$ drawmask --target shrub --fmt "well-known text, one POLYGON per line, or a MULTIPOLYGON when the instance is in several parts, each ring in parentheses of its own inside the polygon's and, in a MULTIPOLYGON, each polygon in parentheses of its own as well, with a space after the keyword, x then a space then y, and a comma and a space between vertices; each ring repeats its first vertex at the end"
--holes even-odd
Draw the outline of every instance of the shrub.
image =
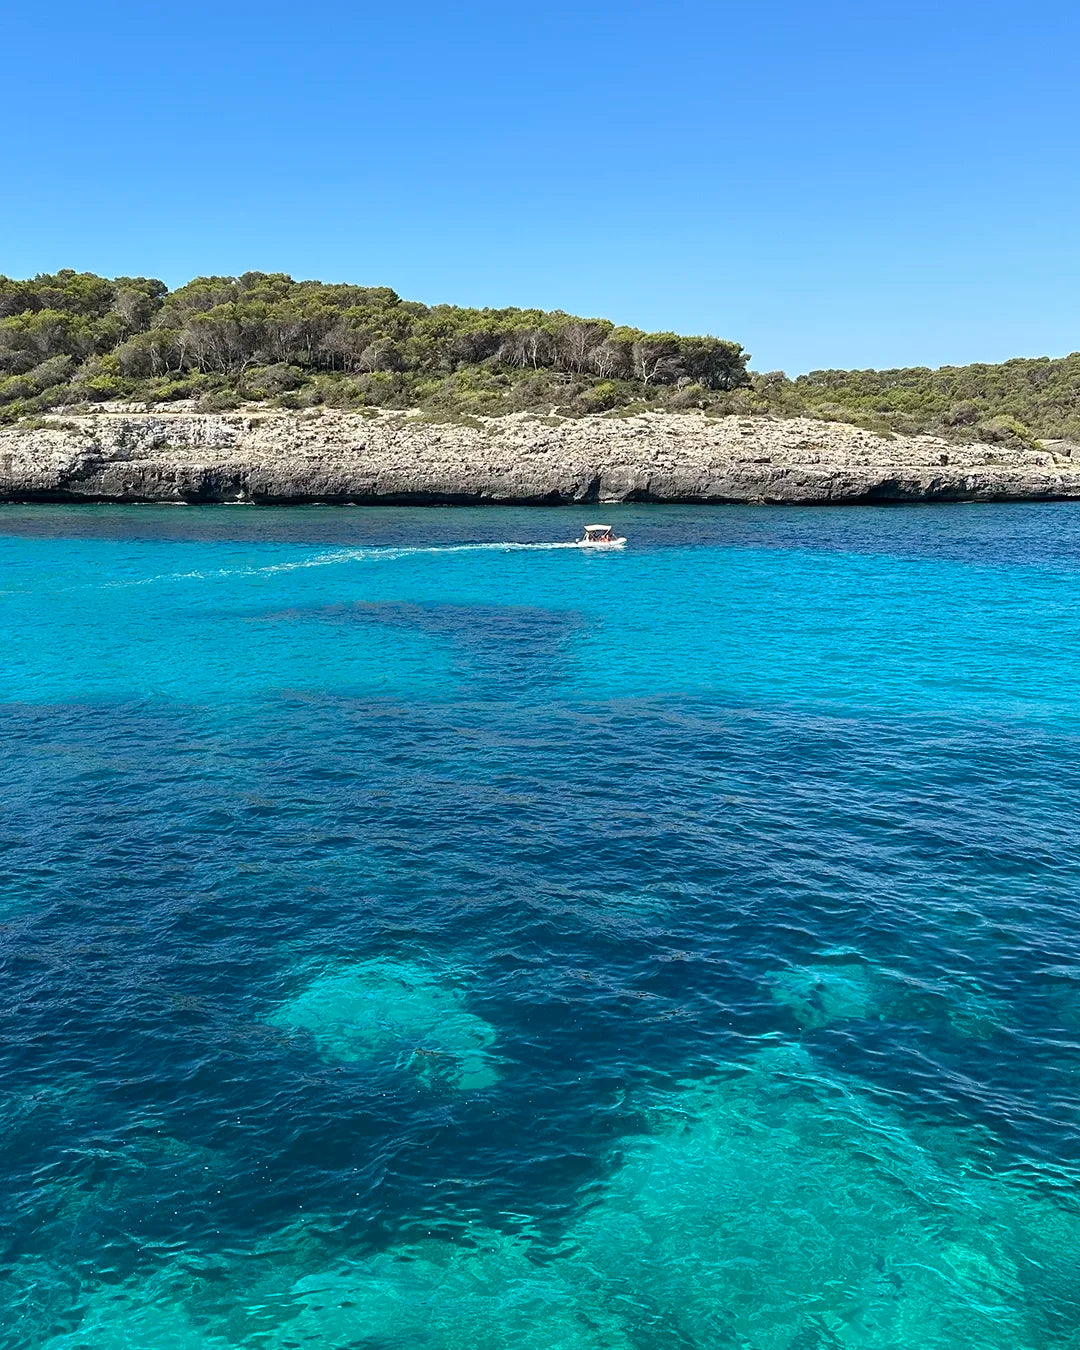
POLYGON ((286 363, 279 363, 269 366, 252 368, 245 373, 242 383, 245 390, 251 397, 258 399, 271 399, 283 393, 299 388, 305 381, 304 372, 297 367, 286 363))
POLYGON ((81 380, 69 388, 70 401, 81 400, 101 402, 121 397, 130 390, 123 380, 116 376, 105 374, 97 374, 81 380))
POLYGON ((74 432, 84 434, 84 429, 74 422, 61 418, 33 415, 22 417, 18 423, 19 428, 23 430, 50 430, 74 432))
POLYGON ((0 379, 0 403, 6 403, 31 397, 35 391, 33 383, 28 375, 14 375, 0 379))
POLYGON ((806 409, 806 414, 817 420, 837 422, 850 422, 852 410, 839 403, 831 402, 814 403, 806 409))
POLYGON ((624 387, 612 381, 601 381, 580 392, 579 401, 586 413, 604 412, 616 407, 625 400, 624 387))
POLYGON ((710 400, 710 391, 699 383, 689 382, 663 391, 661 398, 662 406, 673 411, 680 411, 705 408, 710 400))
POLYGON ((213 413, 231 411, 239 407, 241 401, 236 392, 222 389, 208 391, 200 397, 197 407, 200 412, 213 413))
POLYGON ((978 407, 973 402, 961 402, 951 405, 943 418, 944 424, 949 427, 961 427, 972 426, 978 423, 980 415, 978 407))
POLYGON ((1017 442, 1032 446, 1036 442, 1032 431, 1016 418, 1005 415, 999 415, 988 420, 978 423, 975 430, 980 439, 991 442, 1017 442))
POLYGON ((25 377, 38 393, 66 384, 76 367, 76 363, 69 355, 62 354, 47 359, 36 366, 25 377))
POLYGON ((388 371, 373 371, 356 377, 356 386, 364 402, 375 406, 390 407, 404 407, 409 405, 408 386, 400 373, 388 371))
POLYGON ((137 386, 138 397, 149 403, 166 402, 195 398, 213 388, 212 382, 207 377, 197 373, 181 378, 165 378, 145 382, 137 386))

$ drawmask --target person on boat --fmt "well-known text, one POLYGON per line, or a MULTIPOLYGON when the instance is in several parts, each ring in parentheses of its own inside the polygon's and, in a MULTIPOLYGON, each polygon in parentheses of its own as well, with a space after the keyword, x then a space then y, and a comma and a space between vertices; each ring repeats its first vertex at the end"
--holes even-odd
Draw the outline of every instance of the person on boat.
POLYGON ((614 545, 625 543, 625 540, 621 540, 615 536, 610 525, 602 524, 594 524, 584 526, 584 536, 580 543, 587 545, 614 545))

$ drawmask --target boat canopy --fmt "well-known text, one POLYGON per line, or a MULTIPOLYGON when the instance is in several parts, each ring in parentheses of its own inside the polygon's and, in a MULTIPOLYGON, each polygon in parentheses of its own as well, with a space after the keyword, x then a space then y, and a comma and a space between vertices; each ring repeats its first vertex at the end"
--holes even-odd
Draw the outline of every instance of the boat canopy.
POLYGON ((584 527, 587 532, 606 532, 610 530, 612 526, 605 524, 589 524, 584 527))

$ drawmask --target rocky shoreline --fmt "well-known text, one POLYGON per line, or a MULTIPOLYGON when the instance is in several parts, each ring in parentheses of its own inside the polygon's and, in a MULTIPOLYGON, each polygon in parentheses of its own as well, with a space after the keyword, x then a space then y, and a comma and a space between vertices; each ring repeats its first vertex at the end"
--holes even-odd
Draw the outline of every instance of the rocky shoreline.
POLYGON ((1046 500, 1080 498, 1080 445, 1050 441, 1037 449, 1015 444, 956 443, 929 436, 884 437, 850 425, 810 420, 666 413, 562 419, 522 413, 496 419, 437 420, 414 413, 353 413, 319 409, 292 412, 255 405, 229 413, 204 413, 180 406, 150 410, 106 404, 91 414, 50 416, 33 428, 0 428, 0 500, 28 502, 191 502, 445 504, 557 504, 635 501, 704 503, 845 504, 935 501, 1046 500))

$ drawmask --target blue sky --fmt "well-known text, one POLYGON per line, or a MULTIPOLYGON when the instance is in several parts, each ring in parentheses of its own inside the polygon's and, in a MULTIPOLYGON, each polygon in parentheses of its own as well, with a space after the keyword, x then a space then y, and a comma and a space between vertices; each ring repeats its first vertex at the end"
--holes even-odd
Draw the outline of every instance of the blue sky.
POLYGON ((552 0, 547 4, 290 4, 192 0, 176 6, 0 0, 5 115, 0 121, 0 271, 17 277, 68 266, 111 274, 150 274, 175 285, 197 274, 281 269, 297 276, 387 285, 420 301, 560 308, 655 329, 714 333, 744 342, 757 369, 957 363, 1080 349, 1080 141, 1075 91, 1080 9, 1063 3, 801 4, 552 0))

